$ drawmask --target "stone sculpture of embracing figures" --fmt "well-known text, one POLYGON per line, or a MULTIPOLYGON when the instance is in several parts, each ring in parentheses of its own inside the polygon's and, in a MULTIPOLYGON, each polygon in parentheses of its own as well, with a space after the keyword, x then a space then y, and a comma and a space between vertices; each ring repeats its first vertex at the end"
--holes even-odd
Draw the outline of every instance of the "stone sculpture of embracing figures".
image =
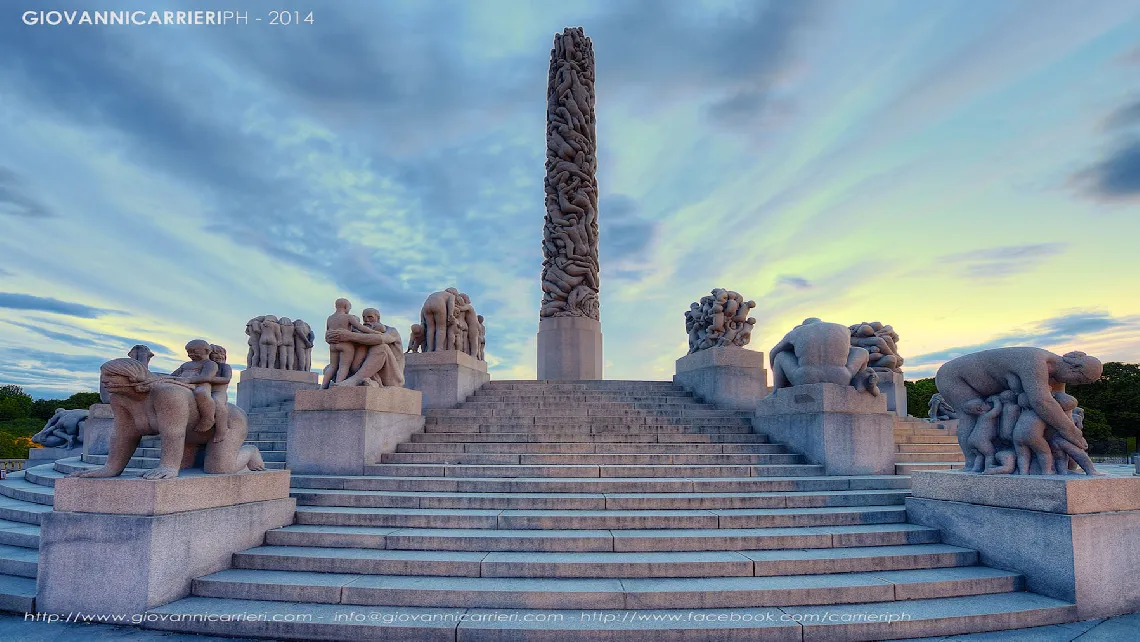
POLYGON ((1102 365, 1099 360, 1082 352, 1071 352, 1061 356, 1042 349, 1029 347, 1009 347, 972 353, 947 362, 937 371, 936 384, 945 401, 959 411, 958 439, 965 457, 967 471, 991 474, 1064 474, 1071 466, 1070 460, 1091 475, 1098 474, 1085 451, 1088 446, 1080 427, 1083 414, 1077 406, 1077 400, 1065 392, 1065 386, 1088 384, 1101 378, 1102 365))

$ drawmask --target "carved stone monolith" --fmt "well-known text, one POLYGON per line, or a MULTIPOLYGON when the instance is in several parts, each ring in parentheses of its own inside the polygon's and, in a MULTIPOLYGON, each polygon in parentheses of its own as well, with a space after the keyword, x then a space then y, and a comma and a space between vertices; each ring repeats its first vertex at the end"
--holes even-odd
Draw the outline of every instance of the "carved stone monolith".
POLYGON ((547 102, 547 151, 545 189, 546 214, 544 218, 542 288, 544 294, 541 307, 538 341, 538 379, 585 380, 602 378, 602 345, 599 304, 599 289, 597 152, 594 85, 595 71, 592 43, 581 27, 567 29, 555 36, 549 68, 547 102))

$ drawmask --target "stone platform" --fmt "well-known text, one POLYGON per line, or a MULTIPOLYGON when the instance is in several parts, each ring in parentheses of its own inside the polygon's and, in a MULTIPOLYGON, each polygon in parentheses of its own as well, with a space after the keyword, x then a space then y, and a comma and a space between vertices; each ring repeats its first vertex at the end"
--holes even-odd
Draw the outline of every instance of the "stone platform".
POLYGON ((248 412, 252 409, 291 403, 299 390, 314 390, 319 388, 319 375, 315 372, 311 372, 263 368, 247 368, 240 373, 236 396, 236 405, 248 412))
POLYGON ((230 567, 233 553, 264 542, 265 531, 292 523, 296 502, 289 497, 289 472, 269 471, 219 475, 184 470, 178 478, 162 480, 134 478, 86 479, 64 477, 55 481, 55 509, 42 515, 36 603, 37 610, 44 613, 137 614, 188 595, 194 578, 230 567))
POLYGON ((540 319, 538 337, 538 379, 567 381, 582 380, 599 380, 603 378, 603 347, 600 321, 586 317, 549 317, 540 319))
POLYGON ((82 455, 105 455, 109 452, 110 438, 113 428, 113 413, 110 404, 99 403, 89 407, 89 414, 82 428, 83 440, 82 455))
POLYGON ((739 410, 753 410, 757 402, 768 395, 766 362, 764 353, 733 346, 711 348, 687 355, 676 361, 676 373, 673 378, 673 382, 692 392, 697 399, 722 407, 739 410))
POLYGON ((853 387, 826 383, 779 388, 757 404, 753 423, 754 431, 768 435, 775 441, 786 444, 790 449, 804 454, 809 462, 823 466, 826 475, 893 474, 895 465, 894 416, 886 410, 886 398, 856 391, 853 387))
POLYGON ((906 500, 908 520, 942 530, 944 543, 978 549, 983 563, 1020 572, 1025 576, 1027 590, 1076 604, 1079 618, 1097 618, 1140 611, 1140 546, 1136 546, 1140 528, 1140 478, 1130 475, 1098 477, 1079 475, 986 475, 956 471, 916 472, 912 477, 912 496, 906 500))
POLYGON ((287 434, 287 468, 299 474, 365 474, 366 468, 380 461, 382 454, 395 452, 397 444, 408 440, 411 435, 423 431, 422 395, 419 391, 392 387, 384 388, 367 386, 335 387, 325 390, 298 390, 287 434))
POLYGON ((423 353, 410 353, 405 356, 405 387, 423 393, 422 403, 423 409, 446 408, 454 408, 463 402, 479 388, 490 380, 487 363, 458 350, 448 350, 423 353))

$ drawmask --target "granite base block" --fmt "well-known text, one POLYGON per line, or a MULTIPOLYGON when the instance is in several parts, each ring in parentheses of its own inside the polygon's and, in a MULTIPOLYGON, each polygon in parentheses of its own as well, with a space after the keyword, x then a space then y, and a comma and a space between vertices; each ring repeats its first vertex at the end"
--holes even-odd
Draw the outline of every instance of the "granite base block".
POLYGON ((130 491, 133 495, 116 500, 111 496, 125 487, 107 479, 73 480, 108 485, 104 488, 60 482, 56 488, 56 510, 42 515, 36 605, 41 613, 135 614, 188 596, 193 578, 230 568, 233 553, 264 544, 265 531, 293 523, 297 500, 288 497, 288 472, 282 471, 206 476, 160 480, 120 480, 144 482, 130 491), (166 496, 167 502, 141 501, 133 505, 140 512, 158 513, 155 506, 194 506, 202 496, 227 496, 233 505, 158 514, 126 514, 132 507, 131 500, 148 484, 152 490, 165 488, 152 497, 166 496), (88 493, 97 501, 119 510, 122 514, 61 511, 59 506, 82 507, 88 493), (234 478, 271 483, 253 484, 260 492, 236 493, 234 478), (258 501, 243 501, 252 497, 266 497, 258 501))
POLYGON ((455 408, 490 380, 487 363, 458 350, 448 350, 425 353, 410 353, 406 355, 405 368, 405 387, 422 393, 423 409, 446 408, 455 408))
POLYGON ((1136 547, 1136 536, 1140 531, 1140 509, 1130 508, 1140 501, 1140 480, 1132 477, 1036 476, 994 476, 946 471, 916 472, 912 477, 912 496, 906 500, 908 522, 941 529, 943 543, 979 550, 982 564, 1016 571, 1026 576, 1026 590, 1076 604, 1079 619, 1107 617, 1140 611, 1140 547, 1136 547))
POLYGON ((113 413, 110 404, 101 404, 90 405, 88 417, 85 421, 82 428, 83 443, 82 450, 82 455, 105 455, 109 453, 110 438, 113 431, 113 413))
POLYGON ((822 383, 778 389, 757 404, 752 423, 755 432, 769 435, 772 441, 785 444, 790 450, 803 454, 811 463, 824 466, 825 475, 885 475, 894 473, 895 448, 893 432, 895 415, 887 412, 884 397, 856 391, 853 387, 822 383))
POLYGON ((297 392, 301 390, 314 390, 319 388, 319 374, 315 372, 295 371, 261 368, 247 368, 241 372, 237 388, 236 405, 247 411, 256 408, 276 405, 293 402, 297 392))
POLYGON ((289 496, 290 473, 286 470, 271 470, 218 475, 205 473, 200 470, 190 469, 181 472, 178 478, 154 480, 123 476, 105 479, 68 477, 57 479, 55 483, 54 505, 55 511, 66 512, 143 515, 148 516, 169 514, 285 498, 289 496))
POLYGON ((362 475, 366 466, 378 463, 382 454, 395 452, 396 446, 408 440, 413 433, 423 432, 422 396, 419 391, 397 388, 360 387, 298 392, 287 435, 287 468, 298 474, 331 474, 362 475))
POLYGON ((877 370, 878 386, 882 395, 886 400, 888 410, 900 417, 908 417, 907 398, 903 373, 891 371, 877 370))
POLYGON ((599 380, 603 378, 603 364, 602 337, 600 321, 586 317, 548 317, 540 320, 537 346, 538 358, 537 379, 542 380, 599 380))
POLYGON ((82 456, 83 448, 81 444, 72 448, 56 447, 52 447, 30 448, 28 454, 29 466, 65 458, 82 456))
POLYGON ((737 347, 715 347, 690 354, 677 360, 673 381, 692 393, 702 401, 732 410, 753 410, 757 402, 768 395, 766 362, 764 353, 737 347))

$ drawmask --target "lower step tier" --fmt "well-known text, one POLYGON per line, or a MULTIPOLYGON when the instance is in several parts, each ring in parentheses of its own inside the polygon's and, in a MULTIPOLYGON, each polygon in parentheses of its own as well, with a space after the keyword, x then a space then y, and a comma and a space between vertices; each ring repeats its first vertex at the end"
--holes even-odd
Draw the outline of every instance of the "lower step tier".
POLYGON ((820 606, 740 609, 566 610, 489 610, 476 608, 368 607, 334 604, 296 603, 192 597, 149 611, 145 627, 166 631, 233 636, 263 637, 281 640, 399 640, 403 642, 473 642, 515 640, 654 642, 753 642, 759 640, 852 642, 952 635, 1050 625, 1074 620, 1076 606, 1030 593, 1014 592, 992 595, 820 606))

